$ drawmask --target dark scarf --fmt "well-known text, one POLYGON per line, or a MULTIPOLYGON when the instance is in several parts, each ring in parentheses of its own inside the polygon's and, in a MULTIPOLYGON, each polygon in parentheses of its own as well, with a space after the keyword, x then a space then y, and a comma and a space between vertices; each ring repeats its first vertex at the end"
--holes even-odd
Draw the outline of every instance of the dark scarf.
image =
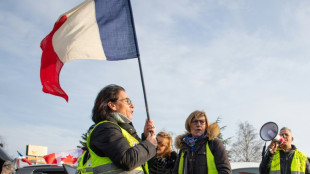
POLYGON ((185 141, 187 145, 191 147, 190 148, 191 152, 193 152, 195 148, 196 143, 200 140, 205 136, 207 132, 205 131, 201 136, 197 137, 192 137, 192 135, 190 134, 186 135, 183 139, 184 143, 185 141))

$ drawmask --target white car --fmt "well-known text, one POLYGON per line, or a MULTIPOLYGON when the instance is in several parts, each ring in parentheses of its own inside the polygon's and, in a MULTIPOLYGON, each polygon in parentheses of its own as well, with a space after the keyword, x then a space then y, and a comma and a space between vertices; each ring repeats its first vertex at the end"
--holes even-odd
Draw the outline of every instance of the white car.
POLYGON ((251 162, 231 162, 232 174, 259 174, 259 164, 261 163, 251 162))

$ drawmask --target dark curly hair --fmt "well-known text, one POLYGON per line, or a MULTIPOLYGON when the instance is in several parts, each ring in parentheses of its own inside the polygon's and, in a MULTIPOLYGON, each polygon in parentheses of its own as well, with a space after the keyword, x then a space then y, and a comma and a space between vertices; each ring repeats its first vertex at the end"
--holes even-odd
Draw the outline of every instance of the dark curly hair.
POLYGON ((108 102, 116 102, 118 99, 118 95, 120 91, 124 91, 126 90, 122 87, 117 85, 112 84, 105 87, 99 92, 95 101, 94 106, 92 112, 92 119, 95 123, 96 124, 109 118, 109 112, 110 114, 112 110, 110 108, 109 109, 108 102))

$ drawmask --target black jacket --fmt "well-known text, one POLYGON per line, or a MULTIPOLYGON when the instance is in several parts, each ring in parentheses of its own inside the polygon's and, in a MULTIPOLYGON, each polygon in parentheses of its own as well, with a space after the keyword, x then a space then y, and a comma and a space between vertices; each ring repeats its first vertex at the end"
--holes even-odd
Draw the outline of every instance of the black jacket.
POLYGON ((152 158, 152 159, 148 161, 149 173, 152 174, 172 174, 173 172, 174 167, 177 156, 177 153, 174 151, 172 151, 170 156, 168 156, 164 158, 157 158, 156 156, 152 158))
MULTIPOLYGON (((113 162, 117 166, 125 170, 132 170, 140 166, 156 155, 156 150, 155 146, 148 141, 141 141, 137 134, 135 129, 131 123, 118 123, 118 125, 124 129, 134 137, 141 143, 136 145, 131 148, 127 140, 122 134, 121 129, 116 125, 112 123, 104 123, 95 127, 91 134, 90 143, 90 147, 98 156, 105 157, 109 157, 113 162)), ((116 119, 110 118, 109 122, 110 121, 117 123, 116 119)))
POLYGON ((184 152, 184 163, 183 167, 187 174, 207 174, 208 170, 206 156, 206 143, 208 142, 209 147, 214 157, 215 164, 219 174, 230 174, 232 173, 230 164, 226 150, 223 144, 220 139, 216 138, 219 134, 210 135, 215 132, 219 132, 219 128, 217 124, 213 123, 209 128, 207 135, 196 143, 195 148, 193 152, 190 151, 190 147, 182 140, 186 134, 178 136, 176 139, 176 147, 180 149, 178 157, 175 165, 174 172, 176 174, 178 174, 178 171, 181 153, 184 152), (208 138, 212 136, 214 138, 208 138))
MULTIPOLYGON (((292 149, 287 152, 285 152, 282 150, 280 150, 280 158, 281 174, 290 174, 291 172, 291 164, 296 148, 293 144, 292 147, 292 149)), ((260 164, 259 169, 260 173, 263 174, 269 174, 270 170, 271 163, 273 159, 273 154, 272 154, 268 151, 264 156, 260 164)), ((310 167, 309 160, 307 160, 306 167, 306 174, 310 174, 310 167)))

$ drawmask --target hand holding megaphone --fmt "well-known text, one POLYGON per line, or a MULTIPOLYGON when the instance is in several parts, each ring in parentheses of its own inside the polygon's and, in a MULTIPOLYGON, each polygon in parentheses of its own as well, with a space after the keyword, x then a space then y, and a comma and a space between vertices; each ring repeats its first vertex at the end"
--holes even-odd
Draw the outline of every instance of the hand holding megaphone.
POLYGON ((272 154, 274 154, 278 147, 278 143, 274 141, 272 141, 267 148, 268 148, 268 151, 272 154))
POLYGON ((270 145, 268 147, 270 152, 273 154, 276 150, 278 146, 282 146, 285 142, 284 138, 280 135, 278 133, 278 127, 276 123, 272 122, 266 122, 261 128, 260 133, 260 137, 265 141, 272 141, 270 145))
POLYGON ((273 137, 272 141, 277 142, 279 146, 282 146, 285 142, 284 138, 280 135, 279 134, 274 138, 273 137))
POLYGON ((280 148, 283 144, 284 146, 285 141, 283 137, 281 135, 277 135, 273 140, 272 138, 272 141, 268 147, 269 152, 272 154, 274 154, 274 153, 280 145, 280 148))

